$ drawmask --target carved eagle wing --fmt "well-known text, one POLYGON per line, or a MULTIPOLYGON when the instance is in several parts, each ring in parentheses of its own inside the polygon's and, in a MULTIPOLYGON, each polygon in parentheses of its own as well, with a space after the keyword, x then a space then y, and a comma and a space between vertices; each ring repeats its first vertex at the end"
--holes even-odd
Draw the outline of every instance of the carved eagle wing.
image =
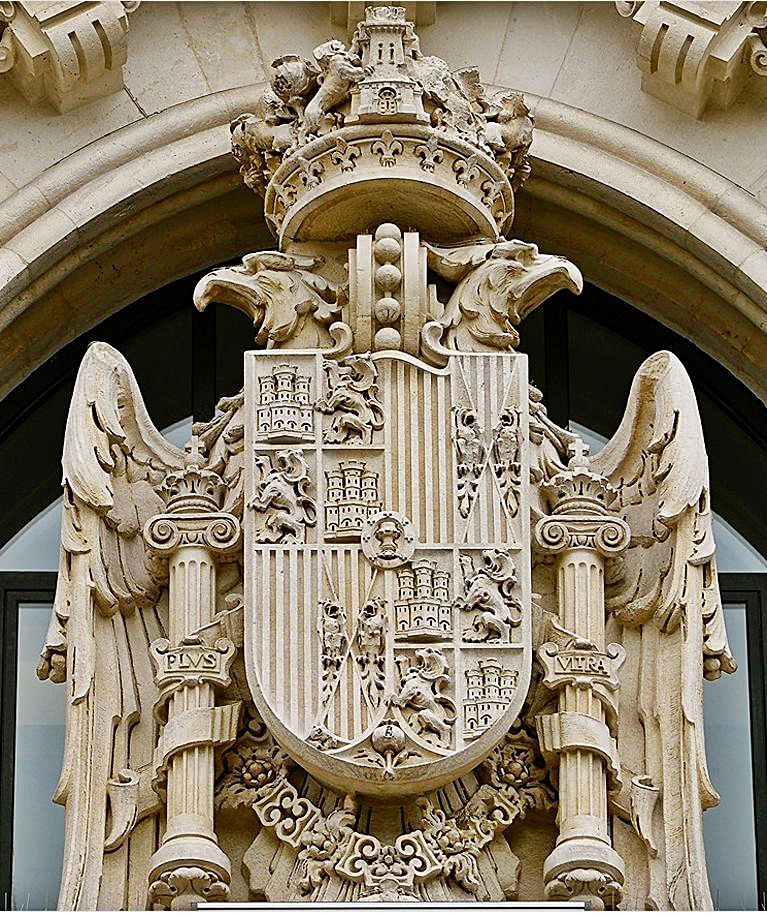
POLYGON ((66 805, 66 839, 59 909, 144 909, 145 875, 129 881, 126 837, 149 846, 155 842, 156 818, 148 817, 134 830, 135 823, 152 810, 156 798, 151 789, 152 757, 156 739, 154 719, 139 707, 156 693, 148 646, 153 640, 165 635, 167 611, 162 570, 147 553, 141 533, 145 522, 165 507, 155 488, 169 471, 184 466, 184 453, 169 444, 151 423, 131 369, 119 353, 104 343, 93 343, 85 355, 76 382, 66 426, 63 457, 64 508, 60 565, 52 617, 37 675, 70 685, 64 762, 55 800, 66 805))
POLYGON ((630 525, 631 539, 625 558, 607 570, 608 640, 622 643, 627 652, 621 679, 618 743, 623 785, 615 804, 614 835, 615 848, 629 861, 640 855, 647 856, 647 868, 627 869, 624 905, 630 909, 711 909, 702 840, 701 810, 719 801, 707 773, 703 728, 703 678, 713 679, 736 668, 728 648, 716 573, 709 492, 708 465, 699 413, 691 381, 679 360, 665 350, 648 358, 637 371, 621 425, 611 440, 590 462, 591 469, 606 476, 617 492, 613 507, 630 525), (637 875, 649 875, 649 884, 639 888, 637 875))

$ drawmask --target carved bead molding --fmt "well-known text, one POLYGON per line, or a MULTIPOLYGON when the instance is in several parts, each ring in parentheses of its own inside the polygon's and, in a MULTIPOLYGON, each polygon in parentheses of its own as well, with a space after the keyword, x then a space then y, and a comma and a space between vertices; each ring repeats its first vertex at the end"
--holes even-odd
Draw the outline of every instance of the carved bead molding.
POLYGON ((637 46, 637 63, 642 72, 642 90, 699 119, 708 106, 727 110, 739 95, 751 71, 767 76, 767 5, 763 2, 727 2, 707 3, 652 0, 637 2, 621 0, 615 4, 619 14, 632 20, 637 46))
POLYGON ((123 66, 127 60, 128 14, 138 9, 140 0, 102 0, 95 2, 73 0, 33 2, 29 0, 1 0, 0 5, 0 74, 7 73, 13 83, 30 103, 45 101, 63 113, 93 99, 109 95, 123 88, 123 66))

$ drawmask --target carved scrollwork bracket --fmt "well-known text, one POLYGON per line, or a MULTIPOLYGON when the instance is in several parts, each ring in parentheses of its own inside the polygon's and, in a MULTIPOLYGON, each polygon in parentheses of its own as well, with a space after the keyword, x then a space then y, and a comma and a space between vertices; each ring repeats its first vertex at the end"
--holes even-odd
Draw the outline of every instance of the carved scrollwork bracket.
POLYGON ((217 801, 221 807, 251 806, 261 822, 296 853, 301 872, 297 898, 320 900, 327 882, 335 878, 357 886, 358 899, 369 902, 430 899, 417 889, 442 875, 471 894, 482 893, 480 858, 487 846, 515 820, 531 810, 553 808, 556 794, 549 784, 533 738, 522 730, 510 733, 476 772, 482 783, 459 812, 449 817, 429 796, 419 797, 412 810, 411 829, 389 843, 356 829, 358 806, 353 795, 342 799, 334 810, 327 814, 298 791, 287 778, 292 763, 265 732, 255 739, 247 738, 224 756, 225 773, 217 786, 217 801))

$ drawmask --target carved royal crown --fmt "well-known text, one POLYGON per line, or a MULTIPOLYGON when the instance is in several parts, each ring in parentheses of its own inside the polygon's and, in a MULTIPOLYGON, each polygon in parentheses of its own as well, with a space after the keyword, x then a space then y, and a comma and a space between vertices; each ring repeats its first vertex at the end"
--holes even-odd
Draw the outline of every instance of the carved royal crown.
POLYGON ((265 91, 256 112, 243 115, 232 123, 232 146, 247 186, 265 195, 265 215, 279 242, 349 238, 389 221, 412 227, 431 240, 447 242, 479 236, 495 240, 512 223, 515 193, 529 173, 527 154, 532 138, 533 121, 520 93, 503 93, 488 99, 475 67, 452 72, 442 59, 421 54, 418 39, 401 6, 369 7, 348 48, 335 39, 315 48, 312 61, 292 53, 273 61, 270 87, 265 91))
POLYGON ((199 440, 193 436, 189 446, 186 464, 182 469, 168 473, 161 484, 160 490, 168 510, 173 513, 181 513, 193 511, 202 512, 214 512, 220 509, 226 489, 220 475, 203 466, 204 458, 199 449, 199 440))
POLYGON ((571 457, 566 470, 553 476, 545 488, 546 492, 553 504, 552 514, 559 515, 576 513, 595 514, 604 514, 615 499, 616 491, 604 477, 590 470, 588 463, 588 446, 577 439, 571 448, 571 457))

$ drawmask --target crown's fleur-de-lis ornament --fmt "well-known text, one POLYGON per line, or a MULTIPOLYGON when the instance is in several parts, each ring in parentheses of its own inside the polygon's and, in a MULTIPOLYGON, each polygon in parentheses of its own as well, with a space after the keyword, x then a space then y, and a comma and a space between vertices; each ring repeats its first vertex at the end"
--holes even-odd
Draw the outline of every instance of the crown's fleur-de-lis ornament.
POLYGON ((669 353, 654 354, 638 371, 622 425, 604 450, 592 458, 579 437, 549 420, 518 345, 525 315, 558 290, 581 291, 582 279, 575 265, 510 236, 516 194, 529 173, 533 120, 519 92, 486 93, 475 68, 453 72, 444 61, 424 54, 402 7, 368 8, 349 46, 329 40, 307 57, 288 53, 277 60, 258 107, 232 122, 232 147, 246 184, 261 194, 278 250, 246 254, 241 264, 212 270, 196 286, 194 303, 229 303, 253 318, 257 348, 244 354, 244 391, 221 401, 211 422, 196 425, 186 454, 167 443, 150 423, 127 362, 104 343, 88 350, 75 387, 64 449, 65 512, 59 585, 39 674, 69 683, 66 761, 58 797, 68 809, 60 908, 182 908, 209 900, 410 901, 544 899, 585 901, 590 907, 709 908, 700 814, 714 796, 706 778, 702 733, 701 677, 732 670, 716 585, 706 459, 694 394, 681 364, 669 353))

